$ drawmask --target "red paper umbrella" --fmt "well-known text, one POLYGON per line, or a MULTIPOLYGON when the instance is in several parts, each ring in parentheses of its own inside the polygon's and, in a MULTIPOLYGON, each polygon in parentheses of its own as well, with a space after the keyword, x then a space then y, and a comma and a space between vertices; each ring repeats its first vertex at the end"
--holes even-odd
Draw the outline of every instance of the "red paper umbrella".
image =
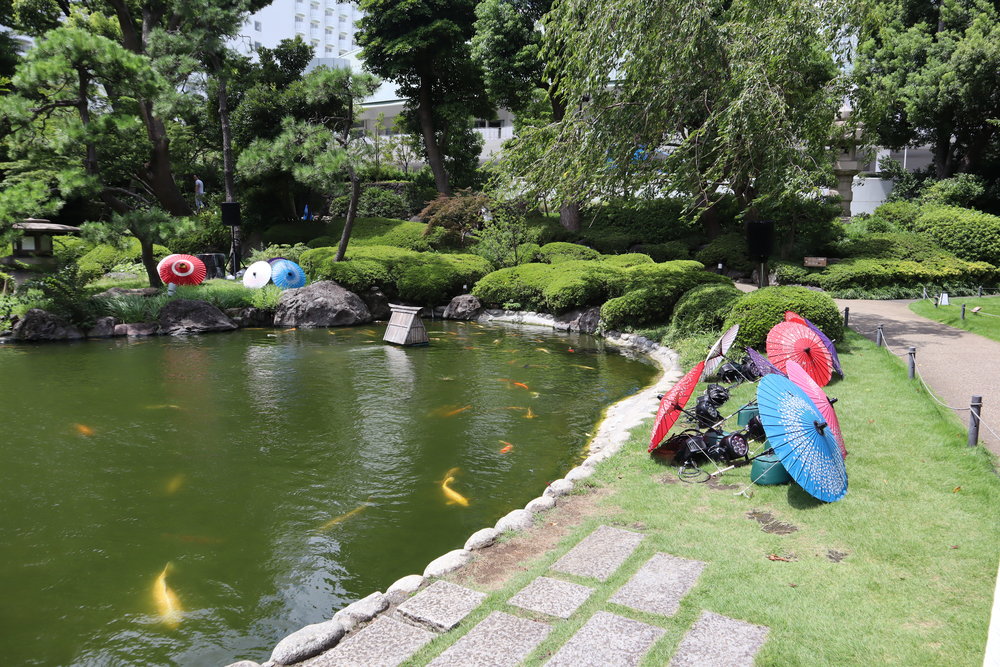
POLYGON ((832 402, 823 390, 805 371, 800 365, 793 361, 789 360, 786 365, 787 377, 801 389, 805 392, 815 405, 823 417, 843 456, 847 457, 847 451, 845 447, 838 419, 832 402))
POLYGON ((698 383, 704 370, 705 362, 699 362, 663 396, 656 417, 648 451, 651 453, 658 448, 661 442, 676 422, 698 383))
POLYGON ((786 363, 790 359, 799 364, 820 387, 829 383, 832 375, 832 360, 828 350, 818 335, 806 326, 793 322, 786 321, 775 325, 767 335, 766 349, 769 360, 782 372, 786 372, 786 363))
POLYGON ((164 261, 159 270, 159 274, 164 283, 171 283, 179 285, 197 285, 203 281, 207 273, 206 267, 202 261, 193 256, 180 254, 171 256, 170 261, 164 261))
POLYGON ((793 311, 785 311, 784 318, 785 321, 794 322, 804 325, 808 325, 805 319, 793 311))

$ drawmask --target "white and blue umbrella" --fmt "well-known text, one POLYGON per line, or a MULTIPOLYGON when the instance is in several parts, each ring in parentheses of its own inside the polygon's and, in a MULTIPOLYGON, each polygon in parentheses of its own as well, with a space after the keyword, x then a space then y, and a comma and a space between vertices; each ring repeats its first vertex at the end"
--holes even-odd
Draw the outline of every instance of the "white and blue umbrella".
POLYGON ((272 279, 272 269, 270 264, 266 261, 258 261, 251 264, 246 270, 242 279, 244 285, 248 288, 254 289, 263 287, 272 279))
POLYGON ((758 385, 757 400, 760 419, 772 448, 791 477, 810 495, 825 502, 835 502, 847 493, 848 481, 844 459, 828 424, 809 396, 789 379, 776 373, 763 376, 758 385))
POLYGON ((271 264, 271 279, 280 289, 290 289, 302 287, 306 284, 306 275, 303 269, 296 263, 286 259, 283 259, 271 264))

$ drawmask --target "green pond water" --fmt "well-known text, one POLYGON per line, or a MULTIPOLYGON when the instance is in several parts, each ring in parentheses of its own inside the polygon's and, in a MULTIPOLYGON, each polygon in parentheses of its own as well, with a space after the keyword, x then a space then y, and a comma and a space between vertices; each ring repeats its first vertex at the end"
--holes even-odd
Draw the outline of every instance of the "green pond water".
POLYGON ((591 337, 558 335, 539 329, 429 322, 431 346, 405 349, 381 343, 384 326, 331 330, 253 330, 188 338, 93 341, 74 345, 0 346, 0 593, 0 657, 5 665, 225 665, 242 657, 264 662, 277 640, 304 625, 327 619, 339 608, 414 572, 512 509, 519 508, 579 461, 603 408, 649 384, 657 371, 649 364, 620 355, 591 337), (183 610, 175 626, 157 605, 154 588, 169 562, 164 580, 183 610), (453 467, 451 486, 469 505, 449 504, 440 482, 453 467))

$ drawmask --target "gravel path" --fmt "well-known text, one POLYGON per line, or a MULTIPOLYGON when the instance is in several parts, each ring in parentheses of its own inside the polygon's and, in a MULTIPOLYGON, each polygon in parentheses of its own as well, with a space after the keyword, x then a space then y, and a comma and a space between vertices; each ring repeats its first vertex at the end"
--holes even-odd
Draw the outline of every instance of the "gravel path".
POLYGON ((996 455, 1000 455, 1000 354, 1000 344, 984 337, 921 317, 909 309, 907 301, 836 300, 840 309, 850 308, 849 325, 852 330, 874 341, 876 328, 880 323, 890 350, 905 360, 909 346, 917 348, 916 359, 918 372, 941 401, 952 408, 964 408, 958 413, 964 424, 968 424, 970 399, 973 394, 983 397, 982 420, 980 442, 996 455))

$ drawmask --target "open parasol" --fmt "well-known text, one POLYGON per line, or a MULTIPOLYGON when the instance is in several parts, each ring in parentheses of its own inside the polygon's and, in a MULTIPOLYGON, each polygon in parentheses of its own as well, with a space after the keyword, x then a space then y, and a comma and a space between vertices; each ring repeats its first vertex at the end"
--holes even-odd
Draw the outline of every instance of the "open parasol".
POLYGON ((787 377, 795 384, 806 393, 820 412, 829 427, 830 432, 833 436, 842 455, 846 457, 847 453, 836 413, 832 402, 820 386, 795 362, 790 360, 786 365, 787 377))
POLYGON ((786 321, 775 325, 768 334, 766 345, 768 359, 780 370, 785 371, 785 364, 790 359, 795 361, 822 387, 829 383, 832 373, 832 361, 828 350, 816 333, 804 325, 786 321))
POLYGON ((181 256, 178 254, 170 254, 165 257, 158 262, 156 269, 158 275, 161 275, 162 280, 162 268, 167 264, 172 262, 172 261, 181 256))
POLYGON ((676 422, 698 383, 704 370, 705 362, 699 362, 663 396, 655 419, 648 452, 651 453, 659 447, 661 442, 676 422))
POLYGON ((843 457, 826 421, 807 394, 789 379, 778 375, 769 375, 762 378, 758 386, 757 399, 762 424, 772 448, 791 477, 810 495, 825 502, 835 502, 847 493, 848 480, 843 457))
POLYGON ((828 351, 831 357, 832 369, 844 378, 844 374, 840 364, 838 355, 835 348, 834 342, 828 337, 815 325, 807 319, 805 319, 805 325, 815 333, 822 340, 828 351))
POLYGON ((258 261, 251 264, 246 270, 242 279, 243 284, 248 288, 260 288, 264 286, 271 280, 272 274, 271 264, 266 261, 258 261))
POLYGON ((164 283, 172 283, 178 285, 198 285, 203 281, 207 273, 206 267, 202 261, 194 256, 181 254, 171 256, 168 261, 164 260, 159 270, 159 274, 164 283))
POLYGON ((808 321, 804 318, 795 312, 789 310, 784 312, 784 321, 796 322, 800 324, 807 325, 808 321))
POLYGON ((739 331, 739 325, 737 324, 729 328, 711 347, 705 360, 704 375, 709 377, 723 361, 727 353, 733 344, 739 331))
POLYGON ((782 371, 753 348, 747 347, 746 350, 747 354, 757 371, 758 376, 762 377, 769 374, 785 375, 782 371))
POLYGON ((271 264, 271 279, 276 285, 282 289, 290 289, 303 287, 306 283, 306 276, 304 270, 296 263, 286 259, 282 259, 271 264))

